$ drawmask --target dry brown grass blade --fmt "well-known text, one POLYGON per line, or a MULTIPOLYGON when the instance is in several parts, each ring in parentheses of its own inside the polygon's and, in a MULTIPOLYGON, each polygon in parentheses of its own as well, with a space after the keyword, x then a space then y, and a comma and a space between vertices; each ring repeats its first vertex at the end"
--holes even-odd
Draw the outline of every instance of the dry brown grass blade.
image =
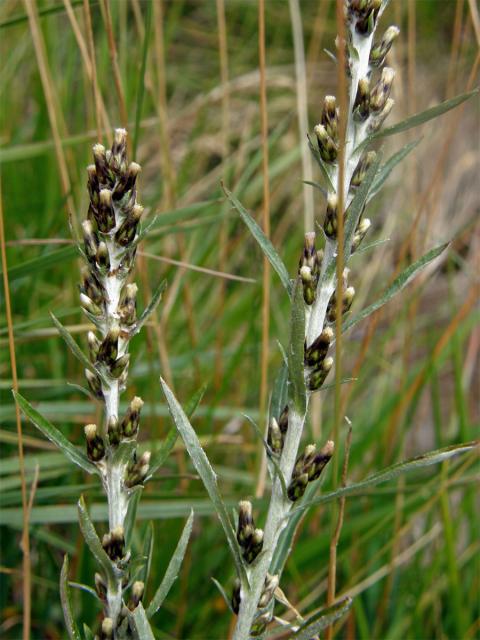
MULTIPOLYGON (((334 442, 338 444, 342 415, 341 380, 342 370, 341 366, 342 348, 342 316, 344 253, 344 206, 345 154, 348 100, 347 93, 346 60, 345 46, 341 43, 346 43, 346 27, 344 17, 344 0, 336 0, 336 21, 339 44, 337 54, 338 58, 337 69, 337 92, 339 108, 339 126, 338 183, 336 189, 338 201, 337 222, 336 288, 335 357, 335 399, 334 422, 332 438, 334 442)), ((332 537, 330 547, 327 598, 327 606, 333 605, 335 599, 336 583, 336 546, 337 526, 332 531, 332 537)), ((334 488, 338 485, 338 456, 334 454, 332 475, 334 488)), ((332 624, 326 631, 326 640, 332 640, 334 629, 332 624)), ((338 521, 340 531, 343 518, 343 505, 340 503, 338 521)), ((338 507, 335 503, 332 507, 332 522, 336 521, 335 514, 338 507)))
MULTIPOLYGON (((21 491, 23 522, 21 545, 23 556, 22 576, 23 580, 23 640, 28 640, 30 636, 31 616, 31 568, 29 522, 29 514, 24 457, 24 446, 20 410, 17 403, 15 403, 15 413, 16 421, 21 491)), ((14 391, 18 392, 18 384, 12 314, 8 274, 8 268, 5 243, 5 236, 1 185, 0 181, 0 243, 5 303, 6 320, 7 324, 10 362, 14 391)))
MULTIPOLYGON (((268 121, 266 75, 265 26, 265 0, 259 0, 258 9, 258 22, 259 26, 258 35, 260 83, 261 146, 262 156, 263 197, 262 208, 262 226, 266 237, 270 238, 270 186, 268 170, 269 164, 268 139, 268 121)), ((261 350, 260 395, 259 402, 260 424, 264 420, 266 413, 268 386, 269 340, 270 316, 270 262, 265 256, 263 262, 262 295, 262 327, 261 350)), ((262 448, 258 480, 255 493, 256 497, 260 497, 264 494, 267 467, 265 452, 262 448)))
POLYGON ((62 145, 60 131, 60 119, 58 113, 57 101, 48 61, 44 39, 40 28, 36 0, 24 0, 24 3, 28 17, 32 39, 40 75, 51 128, 54 141, 55 152, 60 175, 62 189, 62 193, 66 203, 68 217, 70 225, 73 230, 74 218, 73 213, 75 209, 74 203, 71 191, 71 184, 66 159, 62 145))
POLYGON ((118 60, 118 55, 113 27, 109 0, 102 0, 102 5, 103 9, 102 14, 104 21, 106 30, 113 77, 118 100, 120 115, 122 126, 126 129, 128 126, 128 117, 125 99, 118 60))

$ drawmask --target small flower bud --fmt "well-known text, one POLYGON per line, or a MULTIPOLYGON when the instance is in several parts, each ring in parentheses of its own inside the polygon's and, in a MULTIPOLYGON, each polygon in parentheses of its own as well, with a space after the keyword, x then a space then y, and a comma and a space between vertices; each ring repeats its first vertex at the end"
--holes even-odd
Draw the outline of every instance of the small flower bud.
POLYGON ((320 389, 324 382, 330 370, 333 365, 333 357, 328 357, 322 362, 320 367, 312 372, 309 377, 307 385, 310 391, 315 391, 320 389))
POLYGON ((276 419, 273 416, 270 421, 267 438, 267 442, 274 453, 279 454, 282 452, 283 448, 284 440, 278 424, 276 419))
POLYGON ((119 378, 123 373, 126 369, 128 367, 130 358, 130 354, 124 354, 119 358, 114 361, 110 366, 109 370, 110 374, 113 378, 119 378))
POLYGON ((368 127, 368 132, 373 133, 379 130, 383 123, 390 113, 394 105, 394 99, 390 98, 386 101, 385 105, 380 113, 374 117, 371 117, 368 127))
POLYGON ((99 306, 94 303, 90 297, 82 293, 80 295, 80 303, 83 309, 84 309, 88 312, 94 316, 102 316, 102 311, 99 306))
POLYGON ((89 352, 89 357, 91 362, 95 362, 97 358, 98 351, 100 346, 100 342, 93 331, 89 331, 87 335, 88 346, 89 352))
POLYGON ((254 529, 254 524, 252 512, 252 504, 248 501, 239 501, 239 511, 237 531, 237 541, 242 546, 247 545, 254 529))
POLYGON ((336 193, 329 193, 327 200, 327 205, 325 218, 324 223, 324 231, 327 237, 331 239, 335 239, 337 232, 337 222, 338 200, 336 193))
POLYGON ((141 205, 135 204, 132 210, 131 214, 129 214, 115 234, 115 239, 117 243, 124 247, 130 244, 134 240, 138 224, 142 216, 144 209, 141 205))
POLYGON ((251 627, 250 632, 251 637, 257 637, 263 635, 269 622, 270 622, 272 618, 272 614, 267 611, 256 618, 253 622, 251 627))
POLYGON ((109 640, 113 638, 113 621, 110 617, 106 617, 102 622, 101 629, 101 640, 109 640))
POLYGON ((252 563, 259 554, 263 547, 263 543, 264 533, 262 529, 255 529, 251 537, 250 537, 248 546, 244 550, 243 556, 247 563, 252 563))
POLYGON ((84 247, 86 255, 89 260, 94 260, 96 256, 98 242, 94 232, 94 228, 93 224, 91 220, 86 220, 82 222, 83 235, 84 239, 84 247))
POLYGON ((371 226, 371 221, 367 218, 363 218, 359 223, 355 232, 352 243, 352 253, 354 253, 358 248, 366 234, 371 226))
POLYGON ((81 272, 82 276, 82 284, 80 288, 81 293, 85 294, 97 307, 101 307, 105 297, 104 294, 103 287, 93 272, 87 267, 83 267, 81 272))
POLYGON ((135 283, 131 283, 126 285, 125 291, 125 295, 120 305, 119 310, 120 317, 123 323, 127 325, 131 325, 135 323, 136 319, 136 300, 138 288, 135 283))
POLYGON ((382 71, 381 77, 373 89, 370 98, 370 107, 372 111, 377 112, 381 111, 385 105, 389 96, 395 75, 395 73, 393 69, 389 67, 385 67, 382 71))
POLYGON ((141 170, 140 165, 135 162, 131 162, 124 174, 120 176, 115 186, 112 196, 115 201, 122 199, 124 195, 134 188, 137 177, 141 170))
POLYGON ((322 332, 305 351, 305 364, 309 366, 315 366, 324 359, 327 353, 334 334, 332 329, 330 327, 326 327, 322 332))
POLYGON ((122 421, 120 430, 123 438, 130 438, 135 436, 138 430, 140 417, 140 411, 144 404, 143 400, 139 397, 135 396, 132 400, 122 421))
POLYGON ((96 258, 97 264, 107 270, 110 269, 110 259, 108 249, 106 243, 102 241, 99 244, 97 249, 96 258))
POLYGON ((110 232, 115 225, 115 215, 112 202, 112 192, 108 189, 102 189, 99 194, 98 215, 97 220, 101 231, 105 233, 110 232))
POLYGON ((333 441, 329 440, 324 446, 316 455, 309 469, 308 474, 309 481, 313 481, 319 478, 324 468, 333 456, 334 450, 334 445, 333 441))
POLYGON ((362 154, 362 155, 353 174, 350 184, 351 187, 359 187, 362 183, 370 167, 376 158, 376 153, 373 151, 362 154))
POLYGON ((132 611, 138 606, 143 597, 145 587, 144 582, 140 581, 135 581, 132 586, 131 593, 131 598, 128 605, 129 610, 132 611))
POLYGON ((92 462, 97 462, 103 459, 105 455, 105 446, 102 437, 98 434, 97 430, 97 426, 94 424, 87 424, 84 428, 84 432, 86 437, 87 443, 87 455, 92 462))
POLYGON ((325 162, 332 163, 336 161, 338 153, 338 146, 334 140, 329 136, 326 129, 324 125, 320 124, 315 126, 314 131, 317 138, 319 152, 321 157, 325 162))
POLYGON ((277 588, 279 584, 279 575, 271 575, 267 573, 265 580, 264 587, 262 594, 257 605, 259 609, 265 608, 269 604, 273 597, 274 593, 277 588))
POLYGON ((368 118, 370 111, 370 86, 369 79, 366 77, 359 80, 358 85, 357 92, 354 104, 354 119, 358 122, 364 122, 368 118))
POLYGON ((283 410, 279 418, 278 422, 281 433, 284 435, 287 433, 288 427, 288 419, 289 409, 288 405, 286 405, 283 410))
POLYGON ((105 603, 106 599, 107 590, 105 582, 103 578, 100 573, 95 573, 94 579, 95 581, 95 585, 96 591, 101 601, 105 603))
POLYGON ((97 361, 110 366, 114 363, 118 355, 118 342, 120 334, 120 327, 116 324, 111 327, 100 346, 97 357, 97 361))
POLYGON ((292 475, 292 478, 295 478, 308 471, 308 469, 313 460, 315 456, 316 450, 316 446, 313 444, 306 446, 304 453, 299 456, 295 464, 292 475))
POLYGON ((117 526, 108 533, 103 536, 102 541, 102 546, 109 557, 113 560, 120 560, 125 554, 125 545, 124 528, 121 526, 117 526))
POLYGON ((295 502, 304 495, 308 482, 308 473, 303 473, 293 478, 287 490, 287 494, 290 501, 295 502))
POLYGON ((93 154, 96 172, 99 181, 103 183, 107 182, 107 163, 106 158, 105 147, 98 143, 93 146, 93 154))
POLYGON ((385 32, 380 43, 376 43, 372 48, 370 54, 369 62, 372 67, 378 67, 382 66, 395 38, 397 37, 400 32, 399 28, 396 26, 390 26, 385 32))
POLYGON ((134 459, 127 469, 125 480, 125 485, 129 488, 143 483, 148 474, 151 455, 150 451, 145 451, 138 460, 134 459))
POLYGON ((324 103, 321 120, 321 124, 324 126, 329 137, 334 141, 336 141, 338 137, 338 111, 336 107, 336 100, 335 96, 325 96, 324 103))
POLYGON ((118 420, 116 416, 112 415, 108 420, 107 429, 107 433, 109 442, 111 446, 117 446, 120 441, 120 436, 118 420))
POLYGON ((95 165, 91 164, 87 168, 88 179, 87 186, 91 203, 95 206, 99 205, 98 204, 99 192, 100 189, 98 177, 96 171, 95 165))
POLYGON ((231 603, 232 609, 235 614, 238 615, 240 607, 241 599, 241 584, 240 580, 236 577, 234 584, 232 592, 231 603))
POLYGON ((126 147, 127 131, 122 128, 116 128, 114 135, 114 139, 111 150, 111 158, 113 166, 117 171, 121 170, 126 161, 126 147))
POLYGON ((103 399, 103 395, 101 383, 100 378, 88 369, 85 369, 84 373, 89 387, 94 396, 99 399, 103 399))

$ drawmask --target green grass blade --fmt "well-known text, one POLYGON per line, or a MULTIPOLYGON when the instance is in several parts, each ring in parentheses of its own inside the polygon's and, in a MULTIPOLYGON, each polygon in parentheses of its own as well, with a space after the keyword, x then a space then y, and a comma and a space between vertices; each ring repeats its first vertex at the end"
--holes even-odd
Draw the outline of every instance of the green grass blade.
POLYGON ((69 587, 68 582, 68 569, 69 565, 67 556, 65 554, 60 576, 60 595, 66 629, 71 640, 81 640, 81 636, 74 617, 72 607, 69 587))
POLYGON ((394 281, 381 298, 364 309, 358 314, 345 322, 343 329, 344 332, 348 330, 380 308, 410 283, 411 280, 426 266, 437 257, 448 247, 449 243, 445 243, 433 249, 428 252, 418 260, 404 270, 394 281))
POLYGON ((219 491, 217 483, 217 477, 201 445, 195 432, 182 408, 164 380, 161 377, 161 383, 172 417, 183 440, 194 465, 201 478, 219 517, 233 555, 238 574, 244 586, 248 586, 248 581, 236 538, 227 510, 219 491))
POLYGON ((37 411, 33 408, 27 400, 17 392, 13 391, 14 397, 20 408, 26 417, 52 442, 60 449, 65 456, 77 465, 89 473, 99 474, 96 466, 88 459, 86 455, 68 441, 62 433, 37 411))
POLYGON ((242 219, 259 245, 262 251, 269 261, 273 268, 277 273, 287 292, 290 294, 291 288, 290 280, 288 272, 282 260, 270 240, 265 235, 263 231, 253 218, 234 195, 223 185, 223 189, 228 199, 239 213, 242 219))
POLYGON ((146 611, 147 617, 150 618, 159 610, 177 577, 185 555, 192 529, 194 516, 193 510, 192 510, 184 528, 174 553, 169 563, 162 581, 150 603, 146 611))
POLYGON ((330 607, 323 609, 309 618, 292 637, 298 640, 310 640, 337 620, 348 612, 354 601, 348 597, 336 603, 330 607))

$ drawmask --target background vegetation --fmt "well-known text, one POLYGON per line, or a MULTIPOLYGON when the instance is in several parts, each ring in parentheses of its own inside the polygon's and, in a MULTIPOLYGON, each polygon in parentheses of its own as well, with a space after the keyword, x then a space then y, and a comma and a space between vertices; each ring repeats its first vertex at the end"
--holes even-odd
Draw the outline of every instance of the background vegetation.
MULTIPOLYGON (((270 382, 281 357, 275 340, 287 341, 289 304, 280 283, 272 276, 269 351, 261 348, 262 255, 221 194, 221 178, 260 220, 262 197, 257 8, 253 0, 146 3, 140 0, 90 1, 91 41, 83 2, 76 0, 5 0, 0 4, 1 188, 20 391, 75 443, 83 442, 83 425, 95 418, 93 405, 71 383, 82 383, 82 371, 51 324, 50 309, 84 343, 88 329, 77 303, 78 261, 70 240, 66 209, 73 212, 74 225, 85 216, 87 201, 85 167, 99 132, 106 143, 114 126, 126 124, 141 165, 140 200, 161 221, 142 248, 139 283, 144 302, 162 277, 170 283, 156 321, 134 343, 130 381, 146 401, 140 437, 154 448, 171 425, 157 379, 161 371, 184 402, 207 380, 208 388, 194 423, 219 474, 223 493, 229 505, 256 492, 261 449, 243 414, 259 417, 261 361, 268 357, 270 382)), ((436 244, 454 238, 450 250, 383 311, 355 328, 347 340, 342 370, 357 381, 343 386, 345 412, 354 427, 348 479, 360 479, 390 463, 435 448, 473 439, 478 432, 478 275, 478 103, 469 102, 422 129, 423 140, 372 206, 374 249, 355 254, 356 310, 378 297, 396 271, 436 244)), ((356 596, 352 610, 336 631, 339 638, 478 638, 480 526, 475 495, 479 458, 470 454, 348 499, 338 554, 337 592, 356 596)), ((231 616, 210 577, 231 586, 233 569, 221 527, 179 441, 175 453, 143 494, 135 541, 139 550, 150 519, 154 522, 155 546, 150 589, 158 584, 191 506, 196 510, 194 532, 179 580, 154 623, 159 637, 226 639, 231 616)), ((83 491, 96 521, 103 521, 106 505, 96 480, 85 478, 25 421, 23 427, 27 483, 36 485, 30 517, 32 576, 32 638, 64 638, 58 579, 64 552, 71 556, 71 578, 92 585, 94 564, 77 526, 75 502, 83 491)), ((473 1, 392 0, 382 23, 397 23, 403 31, 394 48, 396 120, 473 87, 478 69, 479 17, 473 1)), ((305 131, 299 132, 291 15, 287 0, 266 2, 267 71, 272 240, 294 274, 302 242, 304 209, 301 154, 305 131)), ((6 639, 21 635, 21 555, 22 508, 12 378, 5 315, 0 328, 1 565, 0 630, 6 639)), ((329 504, 307 516, 281 584, 292 602, 302 613, 324 605, 331 524, 329 504)), ((301 1, 302 25, 305 42, 309 129, 317 122, 324 94, 335 92, 335 67, 322 48, 334 49, 335 25, 332 1, 301 1)), ((333 390, 325 390, 314 407, 309 427, 312 442, 327 438, 333 419, 333 390)), ((93 629, 98 612, 89 593, 75 592, 75 610, 93 629)), ((320 192, 315 192, 315 216, 321 221, 324 208, 320 192)), ((409 140, 401 136, 385 142, 391 152, 409 140)))

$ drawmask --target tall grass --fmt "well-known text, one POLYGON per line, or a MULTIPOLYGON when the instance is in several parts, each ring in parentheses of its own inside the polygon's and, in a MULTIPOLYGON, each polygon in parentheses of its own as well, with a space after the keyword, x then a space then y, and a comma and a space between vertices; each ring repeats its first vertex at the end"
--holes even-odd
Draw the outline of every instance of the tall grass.
MULTIPOLYGON (((144 249, 145 280, 170 280, 164 315, 151 324, 150 342, 134 345, 131 381, 144 398, 143 444, 154 450, 171 425, 156 379, 168 371, 178 397, 185 402, 198 388, 198 378, 211 381, 194 423, 219 476, 228 507, 236 504, 239 495, 255 496, 260 449, 242 413, 258 418, 262 346, 260 252, 222 199, 219 179, 228 175, 230 187, 261 222, 263 197, 261 113, 259 105, 258 6, 247 2, 225 3, 228 75, 221 77, 216 3, 164 2, 163 21, 147 2, 110 2, 111 24, 130 131, 138 118, 137 156, 144 169, 140 185, 149 216, 162 214, 144 249), (228 153, 223 143, 222 112, 228 110, 228 153), (175 199, 170 190, 168 162, 175 177, 175 199), (228 279, 218 272, 252 279, 256 282, 228 279), (225 305, 219 305, 220 281, 225 292, 225 305), (189 266, 212 270, 200 274, 189 266)), ((454 237, 448 253, 387 307, 352 329, 341 369, 357 382, 342 384, 342 412, 354 423, 348 476, 351 483, 399 459, 475 437, 478 432, 478 345, 475 254, 478 250, 477 155, 475 105, 467 103, 422 130, 423 140, 410 157, 416 180, 399 170, 393 173, 375 212, 374 251, 357 254, 363 277, 356 285, 358 310, 382 294, 386 282, 430 246, 454 237)), ((121 122, 103 3, 70 1, 81 37, 74 33, 66 2, 3 2, 0 7, 2 70, 0 76, 2 134, 0 154, 5 236, 19 389, 74 442, 80 442, 83 425, 96 420, 89 401, 64 380, 80 384, 82 369, 67 352, 49 318, 49 309, 83 342, 88 329, 76 307, 77 270, 65 210, 77 221, 85 217, 87 202, 83 171, 98 129, 108 143, 109 125, 121 122)), ((333 630, 344 638, 475 637, 478 633, 478 572, 475 564, 480 530, 475 502, 478 458, 471 454, 434 468, 347 497, 337 556, 336 594, 356 596, 351 613, 333 630)), ((228 586, 233 575, 215 515, 179 442, 175 454, 145 493, 133 545, 139 554, 151 520, 157 553, 151 568, 151 585, 158 584, 192 506, 198 516, 186 561, 159 617, 153 619, 155 635, 188 638, 227 638, 230 613, 209 576, 228 586)), ((96 523, 107 515, 98 487, 76 471, 24 421, 25 485, 31 488, 38 464, 38 482, 30 514, 32 638, 63 637, 63 621, 58 594, 58 576, 64 552, 73 558, 69 575, 78 583, 90 583, 95 567, 77 532, 75 501, 83 490, 96 523)), ((292 26, 288 2, 264 4, 271 236, 293 274, 303 231, 302 139, 298 131, 292 26)), ((402 3, 396 0, 389 7, 405 33, 416 27, 416 51, 406 41, 394 55, 397 76, 398 120, 411 113, 413 95, 418 111, 475 86, 478 69, 477 17, 471 3, 402 3)), ((2 488, 1 631, 6 638, 20 638, 24 608, 21 541, 24 518, 14 404, 10 392, 13 382, 6 319, 0 328, 2 488)), ((331 513, 326 503, 305 518, 284 577, 289 601, 302 613, 325 606, 331 513)), ((322 95, 335 91, 335 67, 321 49, 334 41, 335 25, 330 2, 300 3, 307 64, 309 122, 313 125, 322 95)), ((288 308, 277 280, 271 279, 269 366, 273 370, 282 361, 274 338, 288 334, 288 308)), ((323 392, 320 412, 309 418, 314 440, 327 436, 335 414, 332 390, 323 392)), ((99 616, 89 593, 74 590, 74 607, 79 618, 95 628, 99 616)), ((315 194, 315 212, 320 213, 321 198, 315 194)), ((264 500, 253 501, 260 511, 264 500)))

